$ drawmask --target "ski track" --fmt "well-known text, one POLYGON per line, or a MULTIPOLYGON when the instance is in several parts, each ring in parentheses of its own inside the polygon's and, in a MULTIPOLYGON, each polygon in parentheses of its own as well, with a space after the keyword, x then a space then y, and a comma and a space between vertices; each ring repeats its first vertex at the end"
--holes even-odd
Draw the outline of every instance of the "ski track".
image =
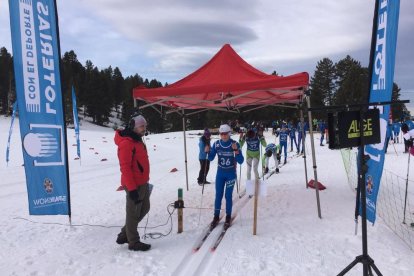
MULTIPOLYGON (((211 260, 219 249, 220 245, 217 248, 215 252, 211 252, 211 248, 219 236, 223 228, 224 222, 220 222, 216 228, 212 232, 204 243, 198 251, 194 253, 193 250, 194 246, 197 245, 205 229, 203 229, 192 247, 184 256, 172 274, 173 276, 186 275, 210 275, 205 273, 207 273, 211 264, 211 260)), ((237 214, 235 222, 239 217, 240 212, 248 201, 247 194, 245 194, 242 198, 238 199, 237 197, 235 198, 236 202, 234 202, 234 213, 237 214)))

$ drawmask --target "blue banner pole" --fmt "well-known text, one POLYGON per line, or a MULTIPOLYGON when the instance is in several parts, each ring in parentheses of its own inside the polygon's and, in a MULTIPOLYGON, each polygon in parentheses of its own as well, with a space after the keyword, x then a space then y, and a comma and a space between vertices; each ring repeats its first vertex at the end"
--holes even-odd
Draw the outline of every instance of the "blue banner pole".
MULTIPOLYGON (((64 127, 63 130, 65 142, 66 143, 64 143, 66 155, 65 153, 66 162, 67 166, 66 166, 67 188, 68 208, 68 212, 69 222, 71 225, 71 207, 70 186, 69 168, 68 155, 67 134, 66 122, 65 117, 66 119, 65 99, 64 101, 63 91, 62 87, 61 88, 62 93, 61 100, 62 101, 63 123, 64 127)), ((61 59, 60 35, 58 14, 57 6, 57 2, 58 1, 54 0, 54 4, 56 20, 56 25, 57 45, 59 61, 59 65, 60 79, 62 79, 62 72, 63 74, 61 59)), ((62 85, 60 82, 60 86, 62 86, 62 85)))
POLYGON ((13 104, 13 108, 11 121, 8 138, 6 153, 6 161, 8 167, 9 158, 10 148, 10 143, 13 130, 14 122, 18 106, 17 101, 13 104))
POLYGON ((79 121, 77 109, 77 104, 75 91, 73 85, 72 88, 72 103, 74 127, 77 145, 77 155, 79 159, 80 160, 81 160, 80 147, 80 136, 79 121))

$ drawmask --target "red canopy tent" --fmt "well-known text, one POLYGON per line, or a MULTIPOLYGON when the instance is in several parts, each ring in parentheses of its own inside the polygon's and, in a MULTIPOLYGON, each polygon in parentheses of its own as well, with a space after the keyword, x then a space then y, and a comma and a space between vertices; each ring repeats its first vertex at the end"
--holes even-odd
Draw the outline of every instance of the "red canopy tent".
POLYGON ((225 44, 213 58, 200 68, 186 77, 168 86, 154 89, 144 89, 141 87, 134 88, 132 97, 150 103, 144 107, 154 104, 185 109, 205 109, 232 110, 241 108, 247 106, 264 106, 283 103, 298 103, 303 95, 305 89, 308 85, 309 78, 308 73, 304 72, 284 77, 266 74, 256 69, 241 58, 233 49, 229 44, 225 44))
MULTIPOLYGON (((202 109, 191 114, 210 109, 233 112, 245 112, 262 107, 289 103, 295 105, 285 106, 297 108, 297 104, 302 100, 309 81, 309 74, 304 72, 284 77, 266 74, 255 68, 242 59, 229 44, 225 44, 207 63, 188 76, 166 87, 147 89, 141 85, 133 89, 133 98, 144 101, 148 103, 138 107, 142 109, 156 104, 173 108, 173 111, 182 110, 183 114, 185 109, 202 109), (256 106, 249 109, 242 109, 247 106, 256 106)), ((186 180, 188 191, 188 177, 185 130, 185 119, 183 115, 184 148, 185 152, 186 180)), ((306 160, 304 158, 306 182, 307 178, 306 160)), ((318 207, 320 199, 317 195, 318 207)))

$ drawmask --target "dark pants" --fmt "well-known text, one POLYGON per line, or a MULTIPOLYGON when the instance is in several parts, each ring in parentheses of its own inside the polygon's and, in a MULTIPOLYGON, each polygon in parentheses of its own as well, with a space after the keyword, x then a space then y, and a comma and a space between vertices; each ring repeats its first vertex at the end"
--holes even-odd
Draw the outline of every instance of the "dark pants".
POLYGON ((297 149, 298 147, 296 139, 296 136, 290 136, 290 138, 291 144, 290 142, 291 146, 291 151, 293 151, 293 141, 296 147, 297 149))
POLYGON ((387 153, 388 145, 389 145, 390 137, 386 137, 385 144, 385 153, 387 153))
POLYGON ((200 159, 200 168, 199 175, 197 179, 198 183, 205 183, 206 181, 206 177, 209 171, 210 163, 211 162, 207 159, 200 159))
POLYGON ((136 242, 140 241, 140 237, 137 228, 139 223, 145 216, 149 212, 150 208, 150 202, 149 198, 150 194, 149 189, 149 184, 146 184, 138 186, 137 190, 139 197, 139 201, 137 204, 132 200, 130 198, 127 190, 126 199, 126 217, 125 226, 121 229, 121 233, 125 233, 127 238, 130 245, 134 245, 136 242))

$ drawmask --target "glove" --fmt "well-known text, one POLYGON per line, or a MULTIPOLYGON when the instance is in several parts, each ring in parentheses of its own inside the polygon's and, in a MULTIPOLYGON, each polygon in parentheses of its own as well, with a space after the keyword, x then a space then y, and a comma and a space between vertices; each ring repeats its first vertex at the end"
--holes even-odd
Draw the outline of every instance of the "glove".
POLYGON ((129 191, 128 194, 130 199, 136 204, 139 202, 139 196, 137 190, 131 190, 133 191, 129 191))
POLYGON ((265 172, 266 175, 269 171, 269 169, 270 168, 266 167, 264 172, 265 172))
POLYGON ((232 146, 233 151, 237 151, 238 149, 238 148, 236 143, 233 143, 232 146))
POLYGON ((412 147, 413 145, 413 139, 409 139, 408 141, 407 139, 407 145, 408 147, 412 147))

